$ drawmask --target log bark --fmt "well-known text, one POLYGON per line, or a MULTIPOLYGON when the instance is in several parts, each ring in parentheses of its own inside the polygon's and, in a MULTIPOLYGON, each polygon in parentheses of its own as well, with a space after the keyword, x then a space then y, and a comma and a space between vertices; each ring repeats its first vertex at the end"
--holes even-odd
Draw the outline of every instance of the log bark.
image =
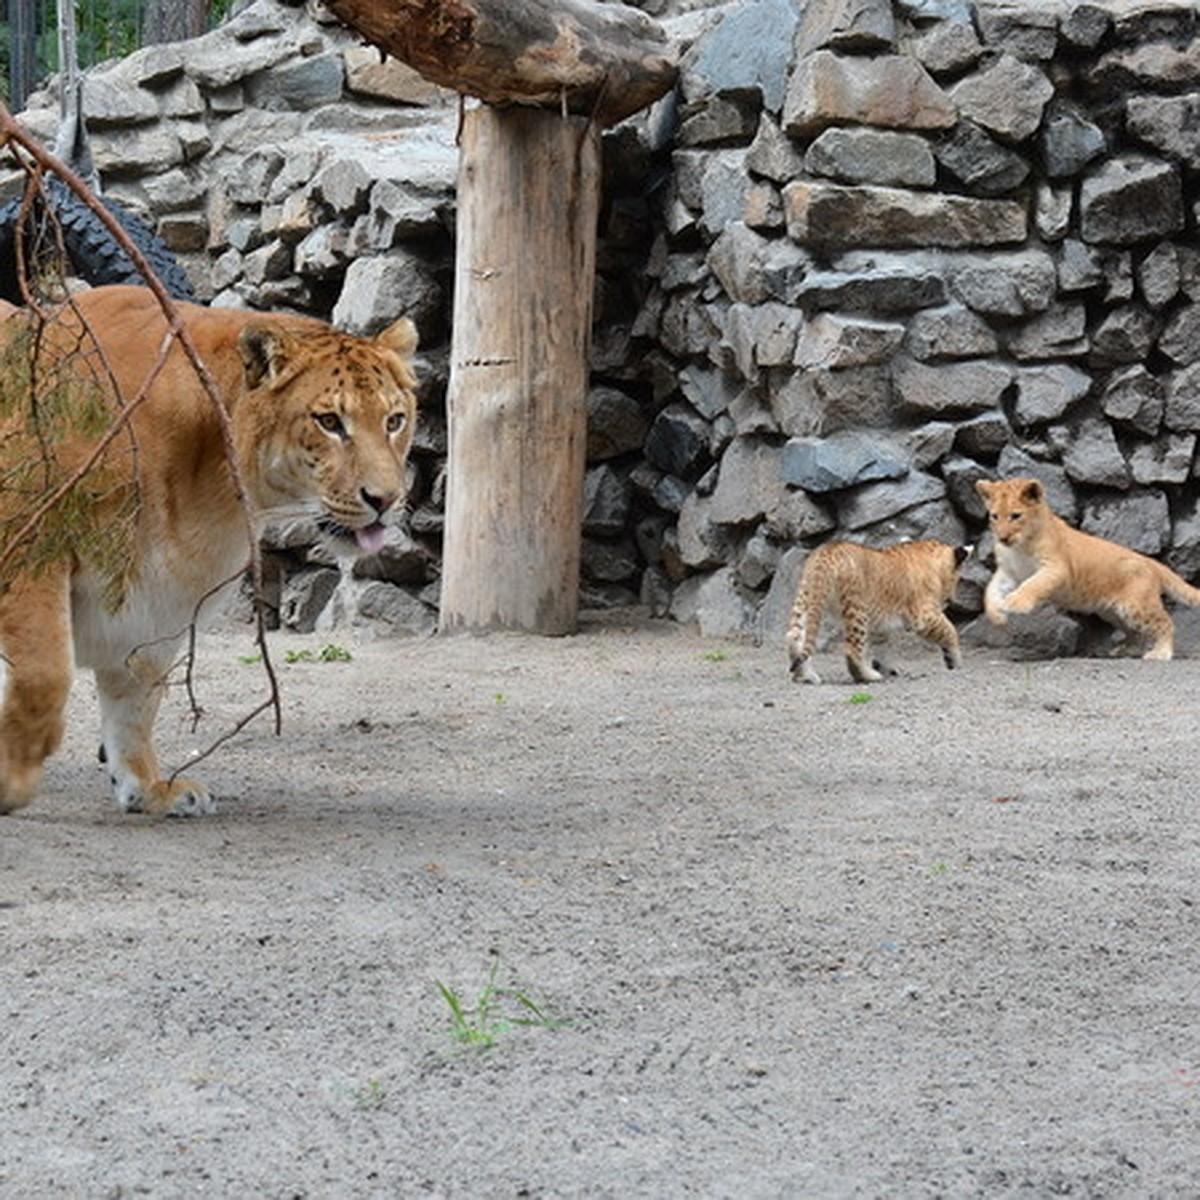
POLYGON ((466 112, 461 143, 452 356, 448 402, 449 452, 440 624, 441 631, 506 629, 553 635, 572 633, 577 625, 586 434, 586 398, 597 219, 600 194, 600 131, 593 121, 525 108, 482 107, 466 112))
POLYGON ((597 120, 602 126, 612 125, 658 99, 676 83, 677 55, 660 26, 639 10, 597 0, 327 0, 326 7, 338 18, 387 53, 413 67, 431 81, 496 105, 519 103, 562 109, 597 120))

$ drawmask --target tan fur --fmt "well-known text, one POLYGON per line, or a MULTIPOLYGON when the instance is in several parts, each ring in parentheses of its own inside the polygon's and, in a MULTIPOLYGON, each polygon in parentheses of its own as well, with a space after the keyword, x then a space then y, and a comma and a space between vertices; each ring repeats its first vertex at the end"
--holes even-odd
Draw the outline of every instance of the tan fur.
POLYGON ((1045 601, 1070 612, 1096 614, 1152 642, 1144 657, 1169 660, 1173 654, 1174 624, 1161 599, 1164 593, 1189 605, 1200 604, 1200 591, 1161 563, 1120 545, 1073 528, 1051 511, 1039 480, 1020 478, 995 482, 981 480, 975 485, 988 506, 989 524, 995 540, 996 569, 985 591, 985 611, 990 621, 1000 627, 1011 613, 1027 613, 1045 601))
POLYGON ((868 656, 868 640, 871 627, 890 619, 900 619, 910 630, 941 647, 946 665, 952 669, 961 663, 958 634, 943 610, 954 593, 958 568, 970 549, 956 548, 938 541, 924 540, 877 549, 846 542, 827 543, 814 550, 804 565, 786 636, 793 678, 817 684, 822 681, 810 662, 826 607, 838 606, 842 618, 847 668, 858 682, 879 681, 883 676, 868 656))
MULTIPOLYGON (((249 561, 252 531, 234 489, 217 414, 179 344, 173 344, 158 377, 149 379, 165 345, 166 323, 152 293, 124 286, 92 289, 59 310, 40 332, 39 374, 44 377, 66 361, 78 376, 102 363, 126 405, 146 391, 105 460, 126 497, 136 487, 136 515, 116 593, 80 543, 33 571, 12 555, 0 569, 0 637, 7 667, 7 686, 0 718, 0 813, 18 808, 32 799, 45 760, 62 739, 64 707, 75 663, 94 669, 100 702, 103 753, 121 809, 188 815, 212 810, 205 785, 185 778, 162 778, 152 744, 152 725, 178 645, 202 602, 220 583, 236 577, 249 561)), ((385 515, 401 506, 406 490, 406 460, 415 424, 414 326, 404 319, 371 340, 342 334, 315 320, 180 304, 181 317, 231 420, 237 467, 258 521, 284 517, 314 518, 347 551, 379 546, 385 515)), ((0 429, 0 449, 12 456, 16 417, 0 429)), ((67 461, 81 461, 93 444, 81 438, 67 446, 67 461)), ((2 329, 10 340, 26 322, 25 316, 9 313, 2 329)), ((0 513, 15 502, 0 489, 0 513)))

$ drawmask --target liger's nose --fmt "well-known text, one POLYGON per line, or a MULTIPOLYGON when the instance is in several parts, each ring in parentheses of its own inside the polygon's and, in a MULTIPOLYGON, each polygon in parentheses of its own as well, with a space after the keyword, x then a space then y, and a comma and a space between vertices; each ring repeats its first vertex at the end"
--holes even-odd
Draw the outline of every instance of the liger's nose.
POLYGON ((397 492, 389 492, 381 494, 375 494, 364 488, 360 492, 360 496, 364 503, 371 508, 381 517, 398 502, 399 496, 397 492))

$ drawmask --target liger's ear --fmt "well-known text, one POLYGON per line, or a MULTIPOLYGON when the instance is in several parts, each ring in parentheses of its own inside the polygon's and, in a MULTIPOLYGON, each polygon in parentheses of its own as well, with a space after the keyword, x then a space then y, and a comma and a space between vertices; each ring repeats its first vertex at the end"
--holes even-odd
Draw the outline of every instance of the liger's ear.
POLYGON ((403 317, 375 336, 374 341, 380 347, 392 351, 404 359, 411 358, 417 349, 418 341, 418 333, 414 324, 408 317, 403 317))
POLYGON ((995 486, 995 482, 984 479, 980 479, 975 482, 975 487, 978 493, 986 499, 990 498, 992 491, 995 486))
POLYGON ((274 382, 280 378, 291 356, 293 339, 276 325, 255 321, 245 326, 238 338, 238 347, 243 363, 246 380, 249 387, 254 388, 266 381, 274 382))
POLYGON ((954 554, 956 566, 961 566, 971 554, 974 549, 973 543, 955 547, 954 554))

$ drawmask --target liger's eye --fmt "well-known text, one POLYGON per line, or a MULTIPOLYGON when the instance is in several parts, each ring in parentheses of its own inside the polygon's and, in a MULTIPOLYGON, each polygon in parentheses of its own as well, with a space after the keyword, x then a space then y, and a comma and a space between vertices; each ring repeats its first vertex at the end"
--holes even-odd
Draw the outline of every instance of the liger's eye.
POLYGON ((407 423, 407 416, 402 412, 393 412, 387 416, 385 424, 386 431, 388 435, 393 435, 403 430, 407 423))
POLYGON ((339 414, 332 412, 319 412, 312 414, 314 420, 323 431, 333 434, 342 435, 344 431, 343 423, 339 414))

